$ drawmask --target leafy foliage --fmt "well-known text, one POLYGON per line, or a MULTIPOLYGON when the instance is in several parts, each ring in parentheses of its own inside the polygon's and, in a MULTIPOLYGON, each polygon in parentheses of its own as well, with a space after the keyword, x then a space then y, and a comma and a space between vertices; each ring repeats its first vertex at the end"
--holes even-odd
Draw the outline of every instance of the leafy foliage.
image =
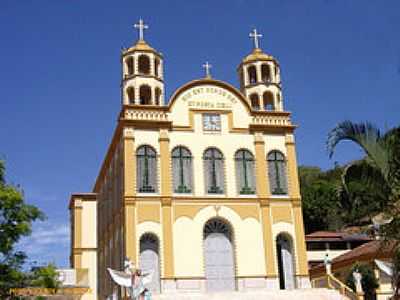
MULTIPOLYGON (((376 208, 374 214, 384 216, 384 220, 383 224, 376 224, 378 230, 380 235, 387 239, 391 239, 400 240, 400 135, 400 127, 393 128, 382 134, 378 128, 368 122, 356 124, 350 121, 345 121, 338 124, 328 135, 327 145, 329 154, 331 158, 336 147, 341 141, 348 140, 352 141, 359 146, 364 151, 365 157, 362 162, 356 162, 349 165, 347 169, 348 171, 343 174, 343 185, 347 191, 352 181, 366 184, 365 186, 373 189, 375 193, 369 194, 370 198, 370 202, 375 204, 376 208)), ((396 288, 395 300, 399 298, 398 289, 400 285, 400 276, 393 275, 393 283, 396 288)), ((397 248, 397 256, 399 251, 397 248)))
POLYGON ((350 180, 366 183, 368 186, 373 188, 383 195, 387 195, 387 200, 383 208, 387 213, 391 213, 394 218, 399 218, 400 208, 400 127, 394 128, 383 134, 375 126, 370 123, 353 123, 350 121, 345 121, 338 124, 328 135, 327 147, 330 156, 332 156, 337 145, 342 141, 349 140, 355 142, 364 151, 365 155, 364 159, 350 164, 347 169, 352 171, 343 174, 343 185, 347 188, 350 180))
POLYGON ((351 269, 347 277, 346 281, 346 285, 350 287, 355 291, 356 291, 355 284, 353 276, 353 271, 358 271, 362 276, 361 282, 362 288, 365 294, 365 300, 371 300, 375 299, 375 291, 379 286, 378 281, 371 266, 364 264, 355 264, 351 269))
POLYGON ((58 274, 56 270, 56 266, 55 265, 50 263, 46 266, 33 268, 30 275, 31 280, 30 281, 30 285, 36 287, 48 288, 57 290, 60 286, 61 282, 58 279, 58 274))
POLYGON ((300 183, 303 207, 303 211, 306 233, 322 230, 338 230, 348 226, 361 226, 366 223, 370 222, 372 216, 381 211, 387 202, 387 197, 381 191, 362 181, 348 179, 346 187, 342 185, 342 176, 343 172, 348 175, 354 171, 337 165, 332 169, 324 171, 317 167, 300 166, 299 171, 300 183))
POLYGON ((333 171, 328 174, 317 167, 300 166, 299 169, 300 185, 302 198, 305 229, 306 233, 321 230, 334 230, 340 227, 337 208, 338 204, 336 193, 336 187, 335 182, 338 183, 340 176, 335 176, 335 172, 333 171))
POLYGON ((29 205, 24 202, 23 193, 17 188, 6 183, 5 178, 5 171, 4 162, 0 160, 0 298, 5 299, 10 296, 10 288, 21 287, 27 284, 27 279, 22 271, 22 267, 25 261, 26 257, 25 253, 15 250, 15 244, 19 241, 21 237, 28 236, 31 232, 31 225, 34 220, 44 219, 43 213, 33 205, 29 205))

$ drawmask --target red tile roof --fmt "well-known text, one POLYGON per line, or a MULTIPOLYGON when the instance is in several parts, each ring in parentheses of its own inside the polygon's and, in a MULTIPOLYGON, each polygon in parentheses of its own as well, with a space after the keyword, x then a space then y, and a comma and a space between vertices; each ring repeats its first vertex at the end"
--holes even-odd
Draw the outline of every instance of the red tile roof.
POLYGON ((365 235, 361 234, 350 234, 343 232, 322 231, 319 231, 306 235, 306 242, 329 241, 369 241, 372 239, 371 238, 365 235))
MULTIPOLYGON (((389 241, 373 240, 358 247, 337 257, 332 260, 332 271, 351 265, 357 262, 361 262, 370 261, 376 259, 386 259, 392 257, 396 248, 400 243, 397 241, 389 241)), ((325 274, 325 264, 320 264, 310 269, 310 276, 315 278, 320 275, 325 274)))

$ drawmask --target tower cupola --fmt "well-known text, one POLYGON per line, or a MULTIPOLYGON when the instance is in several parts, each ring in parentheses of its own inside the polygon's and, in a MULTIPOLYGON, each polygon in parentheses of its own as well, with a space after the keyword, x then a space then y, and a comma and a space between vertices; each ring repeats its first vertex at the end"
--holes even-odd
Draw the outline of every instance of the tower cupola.
POLYGON ((134 28, 138 29, 139 34, 139 38, 133 46, 127 49, 123 49, 121 56, 122 70, 122 103, 125 105, 153 105, 160 106, 164 104, 164 91, 163 68, 163 59, 162 55, 150 46, 144 39, 144 30, 149 28, 148 27, 141 18, 138 23, 134 25, 134 28))
POLYGON ((255 28, 248 36, 254 40, 254 47, 252 52, 244 58, 238 68, 241 92, 246 96, 253 110, 270 111, 283 111, 281 83, 279 64, 275 58, 263 52, 259 45, 261 36, 255 28))

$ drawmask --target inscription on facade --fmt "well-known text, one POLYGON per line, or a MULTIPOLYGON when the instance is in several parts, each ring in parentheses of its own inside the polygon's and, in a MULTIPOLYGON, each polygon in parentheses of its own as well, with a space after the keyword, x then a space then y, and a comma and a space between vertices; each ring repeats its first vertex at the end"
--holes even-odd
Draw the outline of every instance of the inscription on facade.
POLYGON ((236 103, 236 98, 232 94, 228 92, 224 89, 216 87, 200 87, 189 90, 182 96, 182 100, 187 103, 189 107, 195 108, 218 109, 228 109, 232 108, 233 103, 236 103), (217 101, 211 99, 209 100, 206 99, 213 95, 217 95, 224 98, 217 101), (199 100, 199 96, 204 99, 199 100), (197 99, 192 99, 195 97, 197 99), (220 101, 225 100, 227 101, 220 101))

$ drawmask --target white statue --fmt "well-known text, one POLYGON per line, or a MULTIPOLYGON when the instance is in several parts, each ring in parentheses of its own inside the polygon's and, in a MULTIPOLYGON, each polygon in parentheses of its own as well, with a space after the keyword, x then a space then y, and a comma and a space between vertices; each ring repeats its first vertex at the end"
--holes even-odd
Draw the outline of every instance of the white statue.
POLYGON ((352 273, 355 285, 356 291, 358 293, 362 293, 363 291, 361 282, 362 278, 362 274, 357 270, 352 273))
POLYGON ((151 300, 151 292, 145 287, 152 282, 152 273, 154 272, 143 273, 140 269, 136 268, 132 262, 126 259, 124 263, 125 271, 117 271, 109 268, 107 269, 111 277, 116 284, 122 287, 127 288, 129 297, 133 300, 151 300))

